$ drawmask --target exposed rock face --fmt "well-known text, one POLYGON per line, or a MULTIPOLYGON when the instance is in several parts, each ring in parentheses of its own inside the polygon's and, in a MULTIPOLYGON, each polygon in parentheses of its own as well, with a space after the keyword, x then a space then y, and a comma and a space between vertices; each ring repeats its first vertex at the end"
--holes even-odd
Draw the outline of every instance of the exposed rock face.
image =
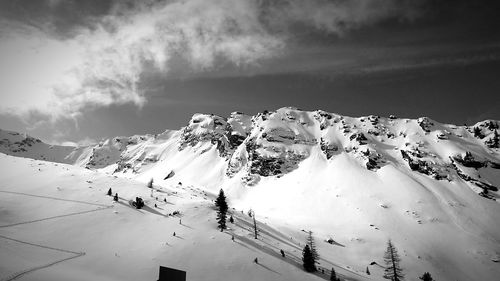
POLYGON ((226 119, 215 115, 197 114, 194 115, 188 125, 182 129, 182 131, 179 142, 179 150, 182 150, 188 146, 194 147, 200 143, 209 142, 216 146, 220 156, 228 158, 237 147, 242 144, 247 136, 250 123, 250 117, 237 112, 233 112, 230 118, 226 119))
POLYGON ((430 132, 432 127, 434 124, 429 118, 425 117, 420 117, 422 118, 418 118, 417 121, 418 125, 422 128, 423 131, 428 133, 430 132))
POLYGON ((320 146, 321 150, 325 155, 326 159, 329 159, 333 157, 333 156, 339 149, 337 145, 330 143, 324 139, 322 137, 320 140, 320 146))
POLYGON ((487 166, 487 162, 485 161, 480 161, 476 160, 474 156, 468 151, 465 154, 465 155, 463 158, 460 154, 453 157, 453 159, 462 165, 466 167, 472 168, 476 168, 476 169, 487 166))
POLYGON ((2 146, 11 151, 15 153, 18 152, 25 152, 36 143, 41 143, 41 140, 32 137, 27 135, 22 135, 18 133, 14 132, 8 132, 6 133, 12 136, 19 136, 18 140, 13 141, 9 138, 5 138, 0 140, 0 146, 2 146))
POLYGON ((375 171, 381 168, 386 162, 382 157, 382 155, 381 155, 375 151, 374 151, 367 149, 366 151, 362 153, 364 156, 366 160, 366 168, 369 170, 375 171))
POLYGON ((430 161, 421 160, 422 155, 418 152, 401 150, 402 159, 406 160, 411 170, 416 171, 423 174, 431 176, 435 179, 438 180, 448 179, 448 172, 446 166, 442 166, 434 163, 430 161))

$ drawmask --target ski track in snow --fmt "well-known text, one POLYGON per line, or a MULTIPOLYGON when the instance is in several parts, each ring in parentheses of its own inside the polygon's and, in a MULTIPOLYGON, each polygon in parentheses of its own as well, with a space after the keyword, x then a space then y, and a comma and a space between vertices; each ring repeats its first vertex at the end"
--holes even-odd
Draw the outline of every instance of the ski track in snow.
MULTIPOLYGON (((0 281, 9 281, 17 279, 25 275, 38 270, 50 267, 57 264, 73 259, 83 256, 87 253, 83 252, 77 252, 43 245, 24 241, 12 238, 0 234, 0 238, 9 240, 31 246, 72 254, 72 256, 62 259, 51 262, 43 265, 37 266, 23 270, 2 278, 0 281)), ((49 217, 44 218, 35 220, 16 223, 7 225, 0 226, 0 228, 5 228, 20 225, 33 223, 59 218, 66 217, 88 213, 99 211, 114 207, 111 205, 105 205, 82 201, 61 198, 17 192, 9 191, 1 191, 0 189, 0 193, 4 193, 48 199, 84 204, 95 206, 99 206, 99 208, 91 210, 72 213, 49 217)))
POLYGON ((68 199, 61 198, 48 196, 39 195, 24 193, 19 192, 9 191, 0 190, 1 193, 5 193, 12 194, 28 196, 42 198, 55 200, 78 203, 90 205, 102 207, 111 207, 111 205, 107 205, 94 203, 83 201, 68 199))
POLYGON ((44 221, 60 218, 77 215, 94 212, 103 210, 111 208, 112 207, 107 207, 105 208, 101 208, 90 210, 78 212, 70 213, 62 215, 55 216, 34 220, 16 223, 5 225, 0 225, 0 228, 4 228, 9 227, 26 224, 29 224, 44 221))
POLYGON ((31 268, 15 273, 12 274, 2 279, 0 279, 0 281, 8 281, 15 280, 25 275, 35 271, 38 270, 50 267, 59 263, 73 259, 77 258, 81 256, 85 255, 85 253, 80 253, 73 256, 52 262, 48 264, 35 267, 31 268))

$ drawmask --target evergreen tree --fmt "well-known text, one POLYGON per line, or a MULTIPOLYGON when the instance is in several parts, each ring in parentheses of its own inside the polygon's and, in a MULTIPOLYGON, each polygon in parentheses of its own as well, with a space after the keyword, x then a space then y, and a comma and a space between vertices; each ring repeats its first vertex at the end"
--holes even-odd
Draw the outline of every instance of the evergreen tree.
POLYGON ((418 278, 424 281, 434 281, 434 280, 429 272, 425 272, 421 277, 418 278))
POLYGON ((332 267, 331 271, 330 280, 331 281, 337 281, 336 273, 334 268, 332 267))
POLYGON ((302 256, 303 265, 304 269, 308 272, 314 272, 317 270, 315 264, 315 260, 312 252, 310 249, 309 245, 306 245, 303 250, 303 258, 302 256))
POLYGON ((253 218, 254 234, 254 239, 258 239, 258 231, 255 215, 254 211, 252 214, 253 214, 253 218))
POLYGON ((232 214, 229 219, 230 223, 234 223, 234 218, 233 220, 232 214))
POLYGON ((314 239, 312 235, 312 231, 309 231, 306 244, 308 244, 313 255, 315 261, 317 261, 319 258, 319 254, 317 252, 315 245, 314 239))
POLYGON ((400 262, 401 260, 399 256, 395 247, 390 239, 389 239, 387 244, 387 248, 386 251, 384 255, 384 260, 386 264, 385 273, 383 277, 387 279, 389 279, 393 281, 400 281, 404 279, 404 274, 402 273, 402 269, 400 266, 400 262))
POLYGON ((215 205, 217 208, 217 217, 218 227, 220 228, 221 232, 225 229, 226 229, 226 220, 228 208, 228 205, 226 201, 226 198, 222 189, 221 188, 218 196, 215 201, 215 205))
POLYGON ((227 213, 220 210, 218 211, 217 212, 217 217, 218 227, 220 228, 221 232, 225 229, 226 229, 226 214, 227 213))
POLYGON ((218 196, 215 201, 215 205, 218 210, 221 211, 227 214, 228 206, 224 192, 221 188, 218 196))
POLYGON ((112 190, 110 187, 107 193, 108 196, 112 196, 112 190))
POLYGON ((152 177, 148 183, 147 182, 147 187, 152 189, 153 187, 153 179, 152 177))

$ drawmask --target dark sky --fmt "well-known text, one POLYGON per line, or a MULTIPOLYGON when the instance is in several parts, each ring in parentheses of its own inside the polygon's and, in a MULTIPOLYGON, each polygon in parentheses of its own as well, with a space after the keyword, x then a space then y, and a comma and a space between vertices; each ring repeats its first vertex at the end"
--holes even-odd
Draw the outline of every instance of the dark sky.
POLYGON ((428 116, 440 122, 460 124, 471 124, 484 119, 500 119, 500 22, 497 18, 500 11, 498 1, 376 0, 313 0, 309 1, 289 0, 252 1, 244 0, 201 0, 140 2, 128 1, 0 1, 0 93, 3 101, 0 106, 0 128, 25 132, 51 142, 85 142, 113 136, 162 132, 166 129, 177 129, 186 124, 193 113, 201 112, 226 116, 234 110, 251 114, 290 105, 306 110, 320 109, 350 116, 375 114, 385 116, 392 114, 402 117, 428 116))

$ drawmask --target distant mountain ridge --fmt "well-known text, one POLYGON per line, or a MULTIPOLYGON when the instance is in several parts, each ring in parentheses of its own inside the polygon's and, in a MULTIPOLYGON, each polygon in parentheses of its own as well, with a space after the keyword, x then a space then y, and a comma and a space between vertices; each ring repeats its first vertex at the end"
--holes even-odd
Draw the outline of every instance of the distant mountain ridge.
POLYGON ((239 177, 244 185, 256 185, 262 177, 280 177, 295 170, 314 151, 322 153, 325 162, 344 152, 362 167, 371 171, 376 171, 386 165, 402 166, 412 171, 440 180, 454 181, 459 179, 473 183, 478 194, 491 199, 500 198, 498 191, 499 182, 494 182, 480 174, 483 168, 500 169, 500 160, 497 134, 500 122, 495 120, 486 120, 471 126, 459 126, 440 123, 426 117, 415 119, 399 119, 392 115, 388 118, 372 115, 358 118, 343 116, 319 110, 310 112, 288 107, 271 112, 267 111, 251 116, 235 111, 227 118, 209 114, 195 114, 186 126, 177 131, 167 131, 161 134, 111 138, 94 145, 78 147, 50 145, 28 135, 0 130, 0 152, 10 155, 82 166, 91 169, 101 169, 110 173, 132 176, 140 174, 153 166, 168 162, 172 155, 188 151, 196 156, 215 148, 219 161, 224 163, 223 171, 227 178, 239 177))

